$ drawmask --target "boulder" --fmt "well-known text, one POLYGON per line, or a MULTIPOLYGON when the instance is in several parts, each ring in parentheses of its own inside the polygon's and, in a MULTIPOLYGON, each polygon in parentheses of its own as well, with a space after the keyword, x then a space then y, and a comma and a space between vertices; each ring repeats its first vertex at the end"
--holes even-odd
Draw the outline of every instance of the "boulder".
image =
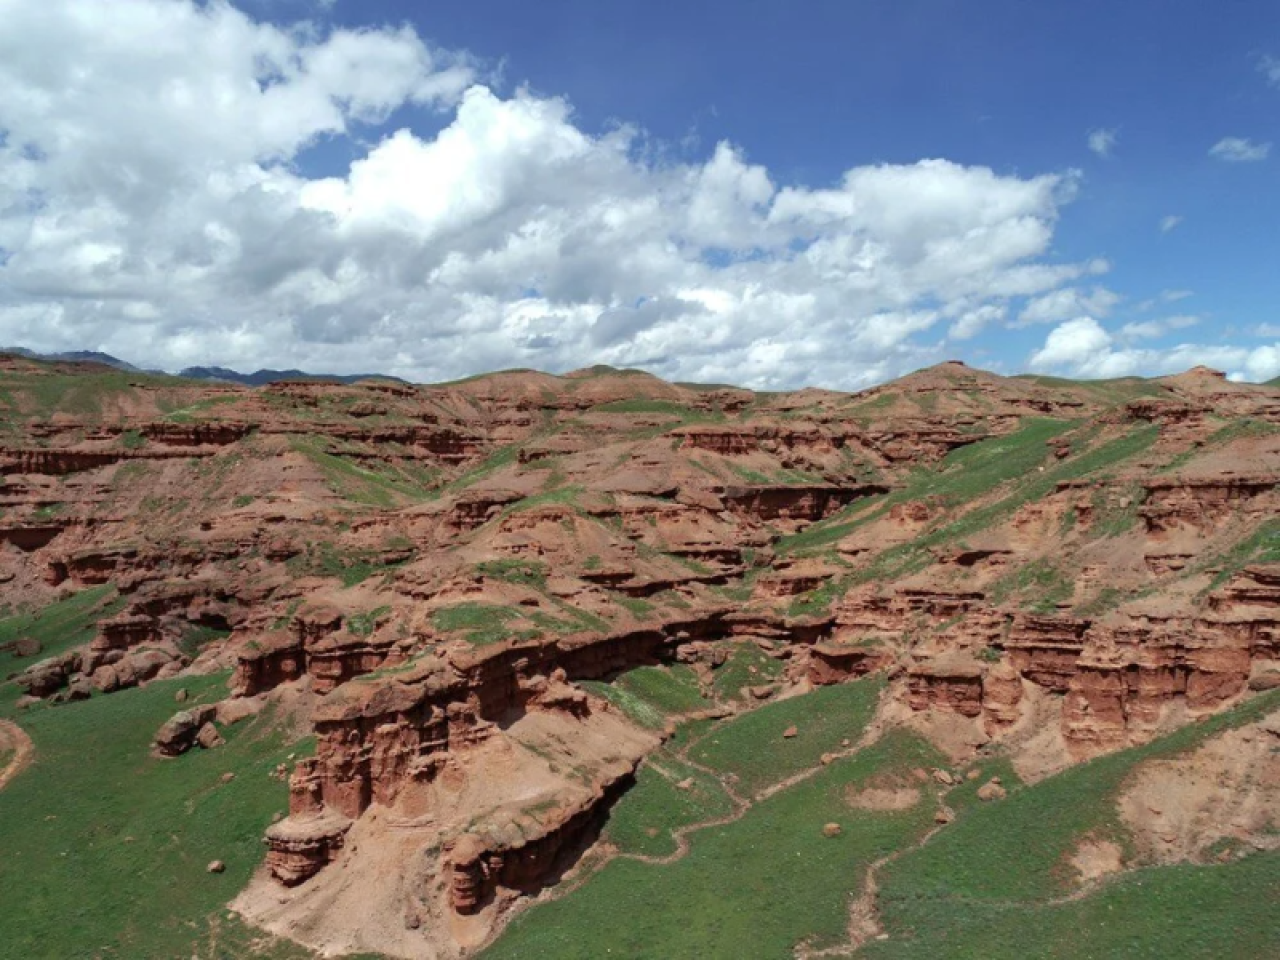
POLYGON ((978 799, 985 801, 991 801, 1003 799, 1007 796, 1007 792, 1003 786, 998 782, 998 778, 993 778, 978 789, 977 794, 978 799))
POLYGON ((216 727, 212 722, 206 722, 201 726, 196 735, 196 741, 201 748, 206 749, 212 749, 224 745, 225 741, 221 736, 216 727))
POLYGON ((265 705, 265 699, 262 695, 254 697, 236 697, 221 701, 216 706, 215 721, 222 726, 229 726, 261 712, 265 705))
POLYGON ((160 728, 154 739, 154 745, 160 756, 175 757, 185 752, 195 745, 201 729, 215 716, 216 708, 212 705, 203 705, 176 714, 160 728))

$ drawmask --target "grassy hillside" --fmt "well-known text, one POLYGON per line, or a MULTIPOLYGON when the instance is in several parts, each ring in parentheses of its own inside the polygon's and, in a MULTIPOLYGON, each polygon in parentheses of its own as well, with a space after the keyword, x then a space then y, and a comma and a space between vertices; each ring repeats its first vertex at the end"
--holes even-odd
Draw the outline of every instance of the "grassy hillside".
MULTIPOLYGON (((226 746, 165 761, 149 755, 154 731, 178 709, 174 692, 185 686, 195 703, 225 696, 225 674, 197 679, 176 680, 21 715, 20 722, 34 743, 34 761, 0 792, 0 891, 4 891, 0 922, 0 956, 62 960, 73 957, 167 958, 192 956, 293 958, 309 955, 281 943, 250 951, 248 933, 224 915, 223 906, 240 890, 262 858, 261 832, 285 803, 284 786, 268 774, 299 746, 285 744, 267 716, 225 729, 226 746), (212 860, 223 860, 227 869, 219 875, 205 872, 212 860)), ((5 688, 5 705, 11 710, 12 685, 5 688)))

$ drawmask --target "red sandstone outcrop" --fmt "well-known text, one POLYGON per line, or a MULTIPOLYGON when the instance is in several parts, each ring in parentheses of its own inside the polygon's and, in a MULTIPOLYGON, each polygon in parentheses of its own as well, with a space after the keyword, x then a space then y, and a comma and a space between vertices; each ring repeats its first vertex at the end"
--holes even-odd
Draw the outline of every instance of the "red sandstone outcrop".
MULTIPOLYGON (((1247 563, 1251 548, 1266 554, 1280 449, 1264 425, 1280 422, 1280 392, 1198 372, 1149 384, 1117 403, 1090 387, 1010 379, 950 363, 853 396, 815 389, 777 396, 669 385, 645 375, 597 369, 561 377, 517 371, 439 387, 294 381, 259 390, 175 384, 163 401, 142 388, 93 416, 60 414, 17 424, 0 455, 0 601, 40 606, 76 587, 108 587, 129 601, 85 647, 29 667, 18 681, 43 696, 71 700, 186 670, 234 669, 233 690, 292 709, 306 703, 318 746, 290 777, 290 816, 267 832, 270 901, 310 931, 325 928, 317 902, 341 899, 353 876, 374 887, 416 876, 405 927, 447 937, 455 921, 482 932, 514 897, 536 891, 577 855, 656 738, 575 684, 670 660, 690 664, 705 690, 739 643, 781 661, 781 682, 748 682, 716 709, 746 709, 775 695, 886 670, 910 708, 982 736, 1021 738, 1043 705, 1076 759, 1144 739, 1164 725, 1219 710, 1280 677, 1280 574, 1273 564, 1247 563), (1063 420, 1032 474, 1054 481, 1023 497, 1025 476, 1003 477, 988 490, 930 485, 928 468, 960 447, 1020 430, 1029 415, 1063 420), (1080 454, 1123 436, 1159 433, 1153 446, 1098 475, 1075 470, 1080 454), (831 534, 778 539, 826 522, 831 534), (199 652, 183 643, 209 635, 199 652)), ((167 755, 221 739, 212 717, 199 708, 166 724, 156 748, 167 755)))

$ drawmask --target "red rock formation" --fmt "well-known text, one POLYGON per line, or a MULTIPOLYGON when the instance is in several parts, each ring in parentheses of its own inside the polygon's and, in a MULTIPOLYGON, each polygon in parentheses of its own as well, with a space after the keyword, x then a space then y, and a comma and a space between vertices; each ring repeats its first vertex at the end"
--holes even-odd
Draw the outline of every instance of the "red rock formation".
POLYGON ((947 654, 914 662, 907 667, 908 705, 917 711, 933 708, 954 712, 970 718, 980 716, 983 708, 984 667, 980 662, 962 654, 947 654))
POLYGON ((1078 663, 1085 644, 1085 635, 1090 626, 1090 621, 1077 618, 1020 614, 1014 618, 1005 646, 1009 653, 1011 666, 1020 675, 1043 687, 1058 693, 1065 693, 1078 669, 1078 663))
POLYGON ((860 498, 887 493, 888 487, 871 484, 850 487, 816 484, 796 484, 792 485, 762 485, 746 487, 728 487, 723 491, 722 498, 729 509, 759 521, 786 520, 812 522, 822 519, 860 498))
POLYGON ((1273 509, 1272 501, 1264 495, 1274 492, 1277 481, 1274 476, 1209 477, 1152 479, 1145 482, 1146 498, 1139 511, 1150 536, 1159 539, 1180 529, 1188 529, 1201 533, 1209 533, 1230 514, 1236 516, 1273 509))
POLYGON ((536 814, 526 811, 503 829, 491 828, 484 834, 468 833, 457 838, 445 852, 449 866, 449 900, 454 911, 463 915, 473 914, 493 898, 501 888, 520 894, 534 894, 545 885, 559 862, 582 846, 599 831, 609 808, 633 777, 628 773, 606 782, 586 796, 536 814))
POLYGON ((142 425, 138 431, 150 441, 166 446, 185 447, 224 446, 237 442, 250 434, 254 428, 253 424, 219 420, 217 421, 187 422, 159 421, 142 425))
POLYGON ((343 847, 346 835, 352 825, 352 820, 330 811, 308 817, 290 817, 272 825, 267 830, 265 839, 268 849, 265 865, 273 877, 287 887, 295 886, 309 879, 334 860, 343 847))
POLYGON ((808 650, 807 677, 810 682, 819 686, 839 683, 883 669, 892 659, 890 653, 882 647, 827 643, 814 643, 808 650))
POLYGON ((64 530, 64 526, 51 524, 0 527, 0 544, 8 543, 25 552, 31 552, 42 549, 58 537, 64 530))

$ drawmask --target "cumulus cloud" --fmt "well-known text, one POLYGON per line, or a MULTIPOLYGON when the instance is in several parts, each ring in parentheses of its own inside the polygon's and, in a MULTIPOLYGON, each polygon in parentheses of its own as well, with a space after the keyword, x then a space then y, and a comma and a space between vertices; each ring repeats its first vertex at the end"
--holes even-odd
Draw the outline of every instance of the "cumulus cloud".
POLYGON ((1260 58, 1258 63, 1259 69, 1272 85, 1280 87, 1280 58, 1272 55, 1265 55, 1260 58))
POLYGON ((1167 215, 1160 220, 1159 224, 1159 228, 1162 233, 1167 233, 1171 232, 1175 229, 1182 223, 1184 218, 1179 215, 1167 215))
POLYGON ((1127 339, 1155 339, 1161 337, 1174 330, 1185 329, 1199 323, 1199 318, 1193 315, 1176 315, 1165 319, 1127 323, 1120 330, 1121 337, 1127 339))
POLYGON ((1111 156, 1118 141, 1118 131, 1113 128, 1099 128, 1089 131, 1087 138, 1088 148, 1097 155, 1104 158, 1111 156))
POLYGON ((1116 293, 1103 287, 1097 287, 1087 290, 1076 287, 1064 287, 1030 300, 1020 314, 1014 326, 1026 326, 1034 324, 1056 322, 1083 315, 1107 316, 1121 299, 1116 293))
POLYGON ((1209 155, 1214 158, 1233 163, 1262 161, 1268 157, 1271 149, 1271 143, 1256 143, 1248 138, 1226 137, 1219 141, 1210 148, 1209 155))
POLYGON ((1250 348, 1226 345, 1181 344, 1165 348, 1140 348, 1125 345, 1122 341, 1136 337, 1163 335, 1177 324, 1193 318, 1171 318, 1160 327, 1130 324, 1116 337, 1092 317, 1079 317, 1059 325, 1049 333, 1043 346, 1029 357, 1032 369, 1085 378, 1111 378, 1135 375, 1158 375, 1179 372, 1196 365, 1205 365, 1226 371, 1235 380, 1263 381, 1280 374, 1280 343, 1250 348))
MULTIPOLYGON (((1048 257, 1059 212, 1077 190, 1074 171, 1021 177, 941 160, 850 168, 836 183, 820 188, 782 182, 735 145, 722 142, 703 158, 676 163, 627 126, 596 134, 580 127, 567 101, 520 90, 505 95, 489 86, 471 57, 435 48, 407 27, 354 30, 262 24, 224 2, 161 0, 0 0, 0 341, 45 349, 94 348, 169 370, 195 363, 383 371, 426 381, 511 365, 563 370, 595 362, 642 366, 671 378, 786 388, 808 382, 858 388, 941 358, 946 336, 960 340, 1005 320, 1013 300, 1043 301, 1061 287, 1107 271, 1106 262, 1054 263, 1048 257), (313 148, 332 142, 354 159, 341 170, 317 165, 313 148)), ((1096 290, 1063 294, 1101 316, 1114 294, 1096 290)), ((1046 323, 1062 315, 1040 306, 1046 323)))

